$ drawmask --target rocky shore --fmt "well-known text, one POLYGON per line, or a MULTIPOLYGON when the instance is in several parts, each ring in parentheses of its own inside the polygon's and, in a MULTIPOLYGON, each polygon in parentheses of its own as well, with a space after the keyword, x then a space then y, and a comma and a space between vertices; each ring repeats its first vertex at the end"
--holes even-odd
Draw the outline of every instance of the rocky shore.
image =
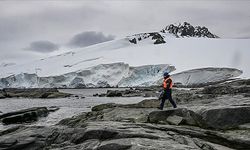
MULTIPOLYGON (((65 150, 76 150, 80 149, 89 150, 137 150, 141 149, 154 150, 176 149, 181 150, 191 149, 216 150, 245 149, 249 149, 250 145, 250 100, 249 96, 250 90, 250 80, 237 80, 199 88, 187 89, 175 88, 172 95, 177 102, 179 108, 173 109, 168 102, 163 112, 157 109, 159 102, 157 99, 148 99, 135 104, 127 104, 125 105, 112 103, 104 104, 93 107, 91 112, 86 112, 74 117, 61 120, 57 125, 51 126, 35 126, 17 125, 6 130, 0 131, 0 149, 7 150, 36 150, 40 149, 65 150)), ((153 94, 157 95, 157 89, 152 90, 142 89, 136 93, 146 93, 142 91, 149 91, 153 94)))
POLYGON ((5 88, 1 90, 0 91, 0 99, 7 98, 19 97, 30 98, 62 98, 71 96, 71 94, 59 92, 57 89, 53 88, 26 88, 22 89, 14 88, 5 88))

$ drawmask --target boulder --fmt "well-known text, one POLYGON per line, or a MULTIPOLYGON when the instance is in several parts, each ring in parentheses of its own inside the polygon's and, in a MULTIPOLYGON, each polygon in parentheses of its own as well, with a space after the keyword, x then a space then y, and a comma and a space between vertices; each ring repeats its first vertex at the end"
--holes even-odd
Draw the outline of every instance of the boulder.
POLYGON ((176 108, 178 109, 173 109, 161 111, 154 111, 150 113, 149 114, 148 118, 148 122, 153 123, 165 123, 169 122, 173 124, 180 124, 195 125, 199 125, 200 123, 201 118, 199 115, 192 111, 185 108, 176 108))
POLYGON ((174 125, 178 125, 182 123, 184 121, 183 117, 178 116, 174 115, 173 116, 169 116, 166 121, 167 121, 167 123, 174 125))
POLYGON ((92 111, 101 111, 105 109, 117 107, 118 105, 119 104, 111 103, 105 103, 107 104, 103 104, 97 105, 92 107, 92 111))
POLYGON ((118 90, 108 90, 106 96, 109 97, 121 97, 122 96, 122 92, 118 90))
POLYGON ((37 121, 39 117, 45 117, 49 114, 49 110, 45 107, 33 107, 35 108, 31 108, 18 111, 6 113, 0 115, 0 118, 3 124, 10 124, 23 123, 37 121))
POLYGON ((230 129, 238 127, 238 126, 243 124, 250 123, 250 106, 245 106, 247 107, 241 107, 223 108, 218 108, 206 110, 202 112, 200 112, 200 114, 202 117, 202 127, 218 129, 230 129))

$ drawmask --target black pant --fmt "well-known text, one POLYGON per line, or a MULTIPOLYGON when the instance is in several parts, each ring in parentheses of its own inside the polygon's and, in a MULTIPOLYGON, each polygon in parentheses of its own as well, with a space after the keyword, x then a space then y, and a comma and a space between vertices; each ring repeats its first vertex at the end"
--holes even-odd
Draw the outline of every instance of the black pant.
POLYGON ((164 92, 163 96, 161 100, 160 109, 163 109, 165 101, 166 101, 167 98, 175 109, 177 106, 175 102, 172 98, 172 90, 170 89, 165 91, 164 92))

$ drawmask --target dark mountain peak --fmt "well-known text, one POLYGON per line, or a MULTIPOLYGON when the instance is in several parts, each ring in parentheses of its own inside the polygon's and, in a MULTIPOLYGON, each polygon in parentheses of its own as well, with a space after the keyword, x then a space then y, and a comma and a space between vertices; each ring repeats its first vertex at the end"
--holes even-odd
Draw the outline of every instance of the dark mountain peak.
POLYGON ((177 37, 199 37, 216 38, 220 38, 216 35, 211 33, 208 29, 209 28, 202 26, 204 27, 198 26, 194 26, 187 22, 183 22, 181 25, 181 23, 177 24, 171 24, 167 26, 162 30, 160 31, 163 33, 169 33, 173 34, 177 37))
POLYGON ((155 44, 161 44, 166 43, 165 38, 165 37, 169 36, 169 34, 173 35, 178 38, 183 37, 195 37, 214 38, 220 38, 216 35, 211 33, 208 29, 209 28, 198 26, 194 26, 187 22, 183 22, 181 25, 181 23, 177 24, 171 24, 167 26, 162 30, 159 32, 155 32, 143 33, 135 34, 131 36, 127 36, 128 40, 132 43, 136 44, 141 41, 145 39, 151 39, 154 45, 155 44))

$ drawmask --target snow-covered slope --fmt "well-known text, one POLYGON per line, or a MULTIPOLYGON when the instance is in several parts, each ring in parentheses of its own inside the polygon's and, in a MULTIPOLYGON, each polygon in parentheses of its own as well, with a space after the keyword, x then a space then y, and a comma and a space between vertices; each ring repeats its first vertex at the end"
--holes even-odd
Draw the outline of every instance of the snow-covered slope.
MULTIPOLYGON (((158 32, 147 38, 142 39, 135 44, 130 42, 132 36, 103 43, 98 44, 84 48, 74 49, 70 52, 55 56, 31 62, 27 64, 23 64, 1 67, 0 76, 0 84, 3 88, 7 85, 4 79, 10 76, 20 79, 18 85, 26 87, 33 86, 35 84, 26 83, 21 81, 23 77, 33 73, 32 82, 36 82, 37 77, 43 77, 44 80, 40 81, 47 87, 52 86, 70 85, 70 87, 76 86, 73 83, 84 82, 84 85, 91 86, 98 86, 104 84, 124 86, 149 85, 158 81, 160 74, 146 75, 143 70, 151 70, 149 68, 159 67, 159 64, 169 64, 177 69, 172 73, 179 73, 186 70, 211 67, 220 68, 236 68, 243 71, 242 77, 250 77, 250 62, 248 57, 250 56, 250 39, 231 39, 209 38, 200 38, 190 36, 186 36, 186 38, 177 38, 174 34, 167 32, 158 32), (81 72, 88 74, 90 69, 92 71, 91 75, 77 78, 71 74, 78 74, 81 72), (160 44, 154 44, 157 40, 162 38, 165 41, 160 44), (110 65, 106 67, 98 65, 102 64, 115 64, 117 63, 121 65, 110 65), (63 78, 67 75, 66 79, 63 78), (104 76, 101 78, 98 76, 104 76), (162 36, 159 38, 158 35, 162 36), (152 38, 156 36, 157 38, 152 38)), ((221 79, 226 75, 227 77, 228 71, 217 76, 215 75, 216 78, 221 79)), ((186 74, 184 74, 183 79, 177 78, 186 83, 186 74)), ((229 72, 230 76, 238 76, 233 72, 235 71, 229 72)), ((210 80, 216 80, 211 77, 209 77, 206 82, 210 82, 210 80)), ((201 76, 198 75, 193 77, 199 78, 201 76)), ((216 74, 216 68, 213 72, 216 74)), ((187 82, 191 84, 191 80, 187 82)))

